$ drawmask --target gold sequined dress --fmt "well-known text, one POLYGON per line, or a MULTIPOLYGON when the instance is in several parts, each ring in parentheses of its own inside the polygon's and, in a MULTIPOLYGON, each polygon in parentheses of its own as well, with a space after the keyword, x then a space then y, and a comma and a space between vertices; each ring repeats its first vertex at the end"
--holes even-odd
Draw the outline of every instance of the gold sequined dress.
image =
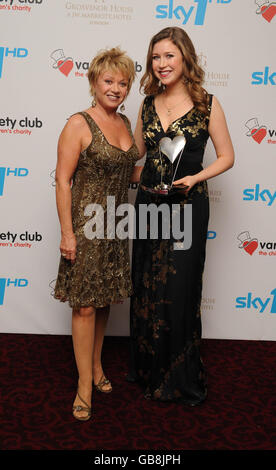
POLYGON ((194 107, 187 113, 170 124, 165 132, 154 105, 154 96, 147 96, 144 101, 142 112, 143 136, 147 151, 146 161, 141 176, 141 181, 136 200, 136 228, 138 235, 144 229, 140 211, 144 208, 156 205, 159 210, 169 208, 171 216, 177 211, 183 228, 192 229, 191 245, 183 246, 183 239, 179 240, 175 237, 171 221, 169 236, 163 236, 161 230, 155 240, 149 232, 153 219, 148 219, 147 237, 141 238, 137 237, 133 242, 132 272, 134 293, 131 299, 130 318, 131 344, 131 365, 128 380, 142 383, 145 398, 163 401, 179 401, 194 406, 205 400, 207 392, 206 381, 206 374, 200 354, 201 326, 201 314, 200 310, 203 274, 209 214, 208 190, 206 181, 196 184, 187 195, 176 191, 166 196, 149 192, 147 188, 155 188, 160 184, 162 172, 163 182, 169 184, 178 164, 175 180, 201 172, 204 152, 209 135, 208 128, 212 99, 210 94, 208 112, 206 116, 194 107), (178 136, 185 136, 186 144, 180 162, 176 159, 172 165, 167 157, 162 158, 164 163, 160 164, 159 141, 165 137, 172 139, 178 136), (185 211, 189 207, 192 218, 186 224, 185 211))
POLYGON ((117 236, 116 231, 117 224, 122 217, 112 217, 120 204, 128 203, 128 188, 130 177, 138 157, 138 150, 134 142, 130 125, 126 116, 120 114, 132 138, 132 145, 126 152, 110 144, 96 123, 87 112, 81 112, 92 133, 92 140, 88 148, 81 152, 76 169, 73 176, 72 193, 72 218, 73 228, 77 241, 77 249, 76 260, 74 264, 62 257, 60 261, 54 296, 61 301, 68 301, 70 306, 74 309, 91 306, 98 308, 106 306, 130 296, 132 291, 129 256, 129 240, 117 236), (93 238, 93 230, 97 232, 97 238, 93 238))

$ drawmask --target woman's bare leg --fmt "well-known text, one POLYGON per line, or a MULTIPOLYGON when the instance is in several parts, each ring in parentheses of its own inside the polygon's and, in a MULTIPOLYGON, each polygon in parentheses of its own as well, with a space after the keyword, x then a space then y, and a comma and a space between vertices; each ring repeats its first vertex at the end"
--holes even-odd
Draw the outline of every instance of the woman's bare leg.
MULTIPOLYGON (((72 319, 72 335, 75 358, 79 376, 78 385, 78 393, 89 406, 91 406, 92 388, 92 379, 93 375, 92 368, 92 357, 94 348, 95 328, 96 310, 92 306, 87 308, 81 308, 78 310, 73 310, 72 319)), ((87 411, 74 411, 74 414, 79 417, 87 417, 87 411)), ((77 395, 74 402, 74 405, 78 405, 85 406, 77 395)))
MULTIPOLYGON (((95 331, 95 335, 93 355, 93 379, 95 384, 98 384, 102 377, 104 373, 103 371, 101 357, 104 338, 106 328, 108 320, 110 308, 108 305, 107 307, 96 309, 95 331)), ((111 386, 110 384, 106 384, 101 387, 105 390, 110 390, 111 386)))

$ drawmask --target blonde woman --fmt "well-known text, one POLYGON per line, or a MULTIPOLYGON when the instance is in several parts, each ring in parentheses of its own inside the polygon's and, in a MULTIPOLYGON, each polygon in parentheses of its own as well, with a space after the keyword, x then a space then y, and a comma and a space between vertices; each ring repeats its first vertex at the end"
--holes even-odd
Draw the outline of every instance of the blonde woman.
POLYGON ((102 368, 101 356, 103 341, 109 313, 109 305, 129 296, 132 291, 130 275, 128 240, 108 237, 105 228, 104 237, 93 238, 93 227, 88 225, 93 213, 93 204, 98 204, 106 217, 107 197, 113 196, 115 211, 118 205, 127 202, 129 180, 138 157, 138 151, 134 142, 129 121, 126 116, 117 111, 129 93, 135 74, 134 62, 118 48, 102 51, 92 60, 88 73, 88 78, 93 98, 92 104, 89 108, 70 117, 59 138, 56 174, 56 200, 61 229, 61 241, 60 246, 61 256, 54 297, 62 301, 68 301, 72 309, 72 336, 76 363, 79 375, 77 393, 73 406, 73 415, 76 419, 86 421, 91 417, 92 381, 96 389, 104 393, 111 393, 112 387, 102 368))
MULTIPOLYGON (((133 241, 133 283, 134 293, 131 300, 131 326, 132 366, 128 379, 141 381, 146 398, 164 401, 179 401, 194 406, 205 400, 207 392, 205 371, 200 354, 201 324, 200 309, 205 252, 209 213, 208 190, 206 180, 216 176, 232 167, 234 160, 234 153, 223 111, 217 99, 206 92, 203 86, 204 73, 199 64, 193 44, 184 30, 178 27, 166 28, 155 35, 150 42, 147 58, 146 71, 140 82, 146 96, 141 107, 135 133, 136 142, 141 156, 148 152, 141 175, 136 204, 136 214, 142 205, 156 204, 160 210, 169 207, 171 218, 178 212, 182 234, 179 240, 174 234, 172 221, 168 238, 163 237, 160 229, 157 239, 150 239, 150 226, 147 239, 133 241), (202 164, 205 147, 210 135, 218 158, 204 170, 202 164), (189 206, 192 216, 186 219, 185 211, 189 206), (191 243, 186 243, 186 235, 191 233, 191 243), (167 140, 161 144, 161 153, 159 145, 164 136, 167 140)), ((141 223, 138 216, 136 223, 138 234, 141 223)), ((160 223, 151 219, 159 228, 160 223)))

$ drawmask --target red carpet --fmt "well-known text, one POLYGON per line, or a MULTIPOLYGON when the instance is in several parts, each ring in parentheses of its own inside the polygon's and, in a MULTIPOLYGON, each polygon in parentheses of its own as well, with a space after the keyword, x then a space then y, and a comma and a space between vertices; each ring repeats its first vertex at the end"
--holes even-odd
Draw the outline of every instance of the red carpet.
POLYGON ((70 336, 0 334, 1 357, 0 362, 1 395, 0 412, 1 417, 0 440, 0 450, 9 450, 184 450, 276 450, 276 423, 275 419, 276 401, 276 342, 213 340, 202 340, 202 357, 208 372, 208 398, 204 404, 192 408, 177 404, 165 404, 145 400, 138 385, 125 382, 128 365, 128 338, 106 337, 103 358, 104 368, 113 385, 113 393, 105 395, 94 391, 94 404, 93 419, 84 423, 76 421, 71 415, 71 406, 74 398, 77 378, 70 336))

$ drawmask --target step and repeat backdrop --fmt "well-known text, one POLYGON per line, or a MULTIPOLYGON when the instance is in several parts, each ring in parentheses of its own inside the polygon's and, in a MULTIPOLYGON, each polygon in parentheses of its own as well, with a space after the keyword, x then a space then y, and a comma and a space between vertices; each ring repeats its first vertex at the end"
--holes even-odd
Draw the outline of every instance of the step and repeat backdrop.
MULTIPOLYGON (((58 270, 60 233, 55 200, 55 174, 57 139, 69 115, 91 106, 87 76, 89 63, 98 50, 119 45, 134 59, 137 77, 126 103, 126 113, 135 127, 138 109, 144 97, 139 91, 139 82, 144 71, 148 44, 154 34, 166 26, 182 26, 191 37, 206 73, 205 88, 218 98, 224 108, 235 149, 236 161, 233 169, 209 181, 210 206, 211 212, 207 245, 207 253, 202 304, 203 337, 207 338, 269 340, 276 340, 276 217, 276 119, 275 115, 276 67, 275 54, 276 2, 259 0, 0 0, 0 139, 1 144, 0 175, 0 332, 47 334, 71 334, 71 311, 68 305, 53 299, 53 291, 58 270)), ((112 306, 107 335, 129 335, 129 299, 123 303, 112 306)), ((217 157, 209 140, 204 161, 206 166, 217 157)), ((137 186, 129 186, 129 201, 134 203, 137 186)))

